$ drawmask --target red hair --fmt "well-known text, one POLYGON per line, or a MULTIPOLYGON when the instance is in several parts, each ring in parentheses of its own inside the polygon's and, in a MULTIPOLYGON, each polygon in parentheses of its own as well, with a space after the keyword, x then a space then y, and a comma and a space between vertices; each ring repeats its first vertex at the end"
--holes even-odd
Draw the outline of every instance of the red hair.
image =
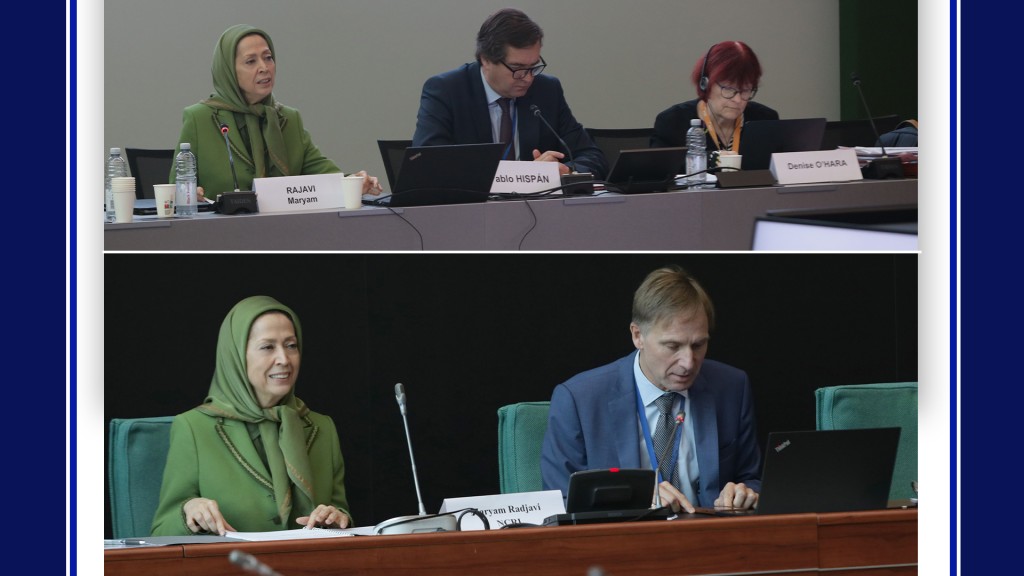
POLYGON ((749 46, 740 41, 725 41, 714 45, 705 56, 699 57, 691 74, 691 80, 697 89, 697 94, 700 99, 706 100, 708 91, 711 85, 716 82, 742 89, 747 87, 757 88, 762 72, 758 58, 749 46), (699 85, 702 69, 709 78, 707 89, 701 90, 699 85))

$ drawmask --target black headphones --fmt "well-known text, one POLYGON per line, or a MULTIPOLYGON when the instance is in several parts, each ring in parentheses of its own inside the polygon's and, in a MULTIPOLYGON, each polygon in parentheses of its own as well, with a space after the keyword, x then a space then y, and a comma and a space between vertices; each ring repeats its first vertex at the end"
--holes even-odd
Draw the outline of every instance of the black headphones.
POLYGON ((709 83, 709 79, 706 74, 706 70, 707 62, 711 52, 717 44, 717 43, 710 47, 705 56, 703 62, 702 66, 698 85, 700 90, 704 92, 708 89, 709 83))

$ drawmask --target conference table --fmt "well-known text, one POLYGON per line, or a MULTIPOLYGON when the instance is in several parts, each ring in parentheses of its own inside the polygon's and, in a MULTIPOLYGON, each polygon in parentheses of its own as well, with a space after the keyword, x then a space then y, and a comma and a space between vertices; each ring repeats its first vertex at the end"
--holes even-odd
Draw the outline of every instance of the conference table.
POLYGON ((750 188, 718 189, 623 195, 614 193, 524 200, 494 200, 480 203, 393 208, 366 206, 354 211, 334 210, 227 215, 204 213, 193 219, 159 219, 154 216, 136 216, 132 223, 104 224, 104 251, 204 250, 255 251, 296 250, 300 251, 397 250, 402 251, 629 250, 751 250, 755 220, 762 216, 824 211, 852 211, 918 208, 918 184, 916 178, 750 188))
POLYGON ((609 576, 664 574, 669 575, 775 574, 897 575, 917 573, 917 510, 912 508, 857 512, 698 518, 676 520, 403 535, 367 536, 279 541, 192 544, 105 550, 104 571, 107 576, 130 575, 238 575, 244 571, 227 560, 231 551, 237 549, 252 555, 283 576, 319 575, 406 574, 444 575, 453 574, 560 576, 571 574, 585 575, 594 566, 609 576))

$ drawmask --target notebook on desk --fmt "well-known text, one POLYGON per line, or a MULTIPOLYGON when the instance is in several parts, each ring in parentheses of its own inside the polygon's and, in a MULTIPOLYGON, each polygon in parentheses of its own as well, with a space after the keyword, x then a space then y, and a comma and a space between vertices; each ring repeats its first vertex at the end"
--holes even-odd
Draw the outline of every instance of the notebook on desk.
POLYGON ((565 513, 549 516, 543 521, 546 526, 666 519, 673 514, 662 509, 651 509, 655 484, 655 471, 650 469, 612 469, 577 471, 570 476, 565 513))
POLYGON ((627 194, 662 192, 672 189, 675 185, 675 178, 681 166, 685 165, 686 147, 670 147, 668 148, 654 148, 627 150, 622 150, 609 173, 607 180, 617 191, 627 194))
POLYGON ((824 135, 826 118, 805 118, 798 119, 764 120, 747 122, 743 125, 739 152, 742 156, 742 170, 767 170, 770 166, 772 153, 811 151, 820 150, 824 135))
POLYGON ((506 146, 500 143, 474 144, 449 145, 407 148, 391 195, 368 204, 395 207, 424 206, 484 202, 488 199, 495 175, 506 146))
POLYGON ((886 509, 901 428, 895 427, 842 430, 812 430, 769 433, 762 475, 762 484, 757 509, 741 511, 715 510, 718 515, 780 514, 837 512, 886 509))

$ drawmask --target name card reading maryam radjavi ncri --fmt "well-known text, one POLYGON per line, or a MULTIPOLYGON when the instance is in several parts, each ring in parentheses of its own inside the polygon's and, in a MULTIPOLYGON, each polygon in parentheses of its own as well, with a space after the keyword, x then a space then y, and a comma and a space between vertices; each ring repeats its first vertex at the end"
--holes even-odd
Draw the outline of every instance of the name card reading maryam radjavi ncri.
POLYGON ((344 209, 343 188, 343 174, 339 173, 325 174, 258 178, 253 179, 253 191, 257 193, 260 211, 264 213, 279 212, 296 212, 316 210, 344 209))
POLYGON ((854 181, 863 179, 855 151, 851 149, 835 149, 837 150, 772 153, 770 171, 780 185, 854 181))
POLYGON ((494 194, 501 193, 535 193, 561 186, 561 178, 557 162, 512 161, 502 160, 496 172, 490 193, 494 194))
MULTIPOLYGON (((506 525, 520 523, 541 525, 548 516, 565 513, 564 501, 560 490, 539 491, 444 499, 439 513, 452 513, 466 509, 477 509, 487 518, 489 529, 499 529, 506 525)), ((462 516, 461 531, 485 530, 483 521, 471 514, 462 516)))

